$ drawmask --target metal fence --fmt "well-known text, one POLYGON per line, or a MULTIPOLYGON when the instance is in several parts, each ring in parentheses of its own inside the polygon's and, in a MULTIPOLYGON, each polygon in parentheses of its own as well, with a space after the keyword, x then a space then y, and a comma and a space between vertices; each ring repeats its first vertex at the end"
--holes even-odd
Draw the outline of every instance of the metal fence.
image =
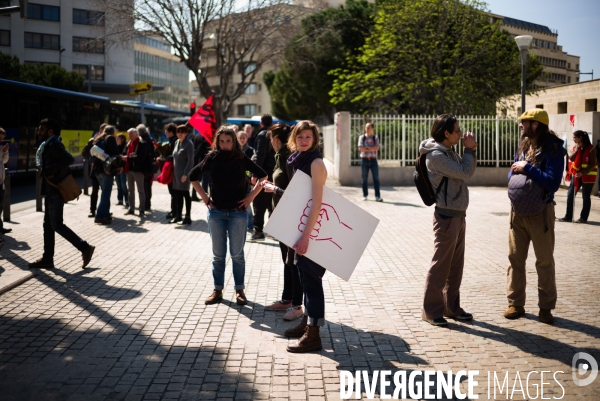
MULTIPOLYGON (((418 155, 419 144, 425 139, 430 138, 430 129, 436 116, 379 115, 351 115, 351 165, 360 165, 360 153, 358 149, 358 139, 364 132, 364 125, 368 122, 374 123, 374 131, 380 141, 380 149, 378 153, 378 160, 382 165, 413 166, 418 155)), ((473 132, 478 143, 477 157, 479 166, 498 167, 506 167, 512 164, 514 155, 519 142, 519 133, 518 122, 514 119, 495 116, 458 116, 458 121, 463 132, 473 132)), ((462 147, 459 143, 456 150, 462 154, 462 147)))

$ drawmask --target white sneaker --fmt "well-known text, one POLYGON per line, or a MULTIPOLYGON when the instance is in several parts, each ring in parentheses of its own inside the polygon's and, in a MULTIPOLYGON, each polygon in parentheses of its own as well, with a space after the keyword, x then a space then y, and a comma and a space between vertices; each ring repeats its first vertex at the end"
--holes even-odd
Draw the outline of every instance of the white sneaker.
POLYGON ((369 199, 367 197, 363 197, 362 199, 363 201, 367 201, 369 199))
POLYGON ((383 199, 380 197, 378 197, 374 200, 376 200, 376 202, 383 202, 383 199))
POLYGON ((288 321, 292 321, 304 315, 303 311, 302 306, 293 306, 289 308, 288 308, 285 315, 284 314, 283 319, 288 321))

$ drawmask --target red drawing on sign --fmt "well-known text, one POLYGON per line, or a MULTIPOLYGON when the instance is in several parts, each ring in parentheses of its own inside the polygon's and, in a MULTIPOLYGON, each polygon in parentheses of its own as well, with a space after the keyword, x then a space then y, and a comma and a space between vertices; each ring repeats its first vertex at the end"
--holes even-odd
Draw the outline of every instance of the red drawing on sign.
MULTIPOLYGON (((323 231, 333 231, 324 229, 327 227, 334 229, 333 224, 337 220, 338 224, 348 229, 353 230, 350 226, 342 222, 335 208, 331 205, 326 203, 322 203, 317 220, 309 238, 316 241, 329 241, 335 245, 341 250, 341 246, 333 240, 333 235, 329 235, 332 233, 326 233, 323 231), (329 221, 331 223, 324 224, 329 221)), ((299 232, 304 232, 304 230, 308 221, 308 215, 312 206, 312 199, 310 199, 303 211, 298 228, 299 232)))

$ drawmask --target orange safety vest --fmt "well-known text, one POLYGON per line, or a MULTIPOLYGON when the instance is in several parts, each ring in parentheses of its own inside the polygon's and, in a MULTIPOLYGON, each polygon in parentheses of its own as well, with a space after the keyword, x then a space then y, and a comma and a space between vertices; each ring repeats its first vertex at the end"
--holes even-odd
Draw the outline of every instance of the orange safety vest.
MULTIPOLYGON (((595 183, 598 173, 598 163, 596 159, 596 164, 592 170, 587 174, 582 176, 581 179, 583 183, 595 183)), ((594 145, 589 145, 583 152, 582 160, 581 169, 586 169, 588 166, 590 155, 594 145)), ((575 175, 579 170, 574 162, 569 162, 569 174, 575 175)), ((578 150, 579 153, 581 150, 578 150)))

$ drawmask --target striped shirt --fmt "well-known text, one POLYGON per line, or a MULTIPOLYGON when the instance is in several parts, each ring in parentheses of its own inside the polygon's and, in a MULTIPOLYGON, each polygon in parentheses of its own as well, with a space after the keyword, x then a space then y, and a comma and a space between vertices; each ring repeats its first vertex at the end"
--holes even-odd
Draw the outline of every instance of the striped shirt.
MULTIPOLYGON (((377 135, 372 135, 367 137, 366 134, 360 136, 358 144, 359 147, 367 147, 371 148, 379 145, 379 140, 377 135)), ((370 152, 360 152, 360 158, 377 158, 377 151, 370 152)))

